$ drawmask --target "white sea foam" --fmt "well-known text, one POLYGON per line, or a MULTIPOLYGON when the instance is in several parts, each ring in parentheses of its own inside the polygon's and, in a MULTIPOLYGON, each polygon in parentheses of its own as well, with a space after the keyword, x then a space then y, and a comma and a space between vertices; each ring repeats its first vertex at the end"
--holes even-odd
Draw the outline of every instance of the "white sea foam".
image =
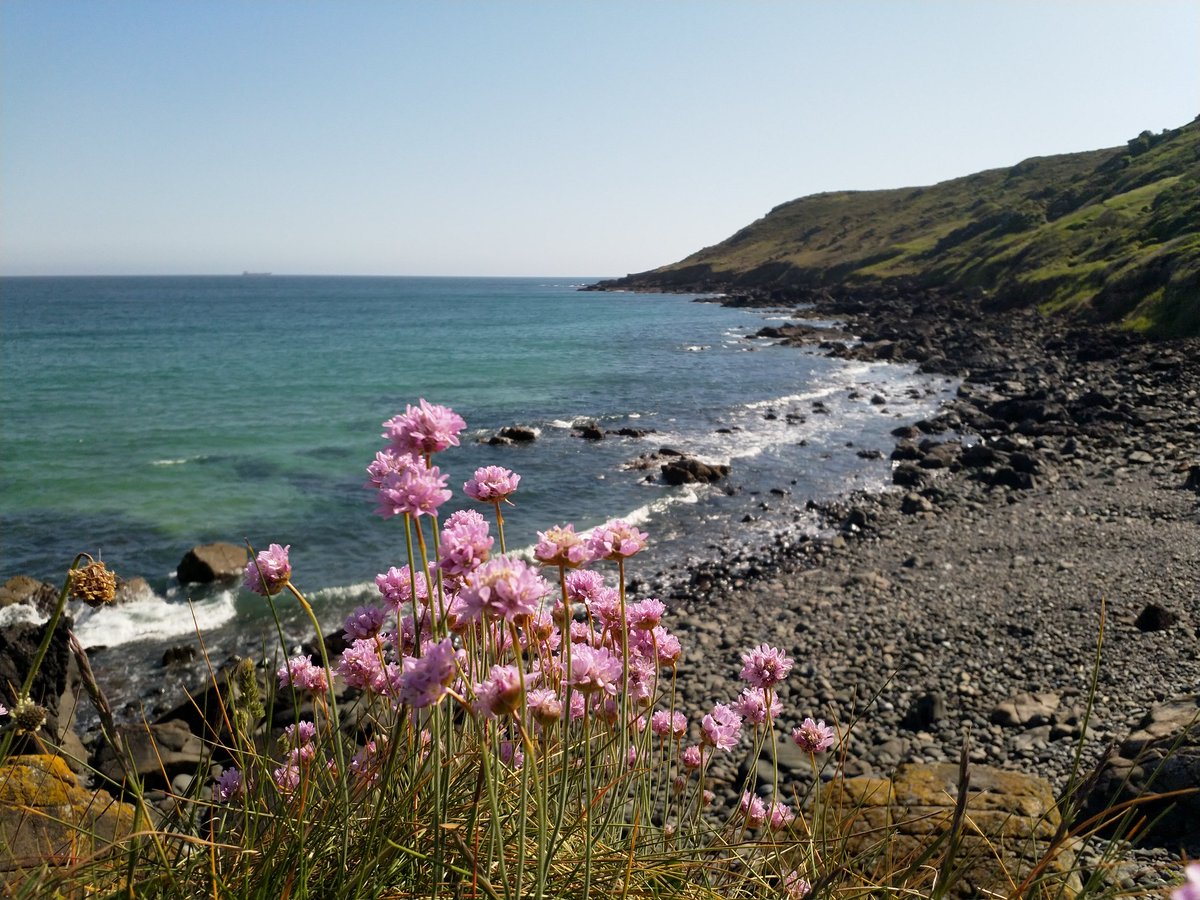
POLYGON ((0 629, 26 623, 41 624, 47 621, 48 617, 40 612, 36 607, 27 603, 16 603, 0 608, 0 629))
POLYGON ((181 465, 193 462, 200 462, 206 460, 206 456, 201 455, 192 457, 180 458, 168 458, 152 460, 150 465, 159 466, 168 466, 181 465))
POLYGON ((84 646, 117 646, 139 641, 163 639, 212 631, 229 622, 236 614, 236 600, 234 590, 223 590, 208 599, 192 603, 172 602, 152 592, 129 602, 96 610, 86 609, 78 614, 74 631, 84 646))

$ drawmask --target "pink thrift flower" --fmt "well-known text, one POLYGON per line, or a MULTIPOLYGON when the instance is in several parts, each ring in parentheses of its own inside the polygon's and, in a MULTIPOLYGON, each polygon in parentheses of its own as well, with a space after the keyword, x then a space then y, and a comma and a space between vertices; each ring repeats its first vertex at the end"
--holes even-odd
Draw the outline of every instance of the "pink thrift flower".
POLYGON ((435 644, 426 644, 421 657, 405 657, 402 661, 402 671, 391 679, 391 689, 396 702, 418 708, 430 706, 441 700, 459 672, 457 654, 450 637, 435 644))
POLYGON ((660 737, 670 736, 676 739, 681 739, 687 733, 687 718, 682 712, 671 712, 667 710, 656 710, 651 717, 651 728, 653 733, 660 737))
POLYGON ((701 806, 706 807, 711 806, 715 799, 715 793, 710 790, 706 789, 702 791, 701 800, 701 806))
POLYGON ((754 725, 761 725, 778 717, 783 712, 783 706, 777 695, 772 692, 769 707, 766 698, 766 690, 762 688, 750 687, 744 689, 738 700, 734 704, 735 710, 748 722, 754 725))
POLYGON ((651 631, 659 626, 667 608, 660 600, 653 598, 648 598, 639 601, 627 607, 626 614, 627 624, 631 630, 651 631))
POLYGON ((519 741, 506 740, 500 742, 499 749, 499 757, 504 764, 514 769, 520 769, 524 761, 524 755, 519 741))
POLYGON ((771 802, 767 808, 767 827, 773 831, 780 831, 789 826, 796 818, 795 813, 785 804, 777 800, 771 802))
POLYGON ((438 553, 439 559, 438 565, 447 575, 465 577, 487 561, 494 540, 489 534, 488 524, 481 514, 473 510, 461 510, 455 512, 446 520, 440 536, 438 553))
POLYGON ((389 683, 388 674, 382 654, 381 646, 375 638, 356 639, 342 653, 336 670, 348 687, 382 693, 387 689, 389 683))
POLYGON ((645 548, 648 535, 623 520, 616 519, 594 529, 589 543, 593 556, 597 559, 618 560, 630 557, 645 548))
POLYGON ((698 745, 690 745, 682 749, 680 759, 682 764, 686 769, 693 770, 699 769, 705 762, 707 754, 702 746, 698 745))
POLYGON ((568 572, 565 579, 568 599, 573 603, 581 603, 590 604, 610 590, 605 586, 603 576, 596 572, 582 570, 568 572))
POLYGON ((280 793, 290 795, 296 791, 300 783, 300 766, 293 760, 289 760, 286 764, 273 770, 273 780, 280 793))
POLYGON ((310 721, 302 721, 297 724, 293 724, 286 727, 281 741, 285 746, 294 749, 312 742, 316 734, 316 726, 310 721))
POLYGON ((470 497, 480 502, 493 503, 504 501, 517 490, 521 476, 504 467, 496 466, 486 466, 477 469, 472 479, 463 484, 464 492, 470 497))
POLYGON ((527 699, 527 707, 530 714, 537 723, 544 728, 552 725, 562 719, 564 709, 562 701, 558 694, 553 690, 548 688, 538 688, 528 692, 527 699))
POLYGON ((475 685, 476 709, 490 719, 513 714, 520 706, 521 698, 521 674, 514 665, 493 665, 487 679, 483 682, 475 685))
POLYGON ((7 708, 0 702, 0 716, 4 716, 8 714, 7 708))
POLYGON ((766 808, 764 802, 760 797, 753 795, 749 792, 744 792, 739 805, 740 811, 744 814, 747 828, 756 828, 762 825, 766 818, 766 808))
POLYGON ((569 682, 577 692, 585 694, 604 693, 615 695, 622 676, 622 661, 606 647, 594 648, 585 644, 573 644, 570 665, 569 682))
POLYGON ((792 870, 784 876, 784 888, 786 900, 804 900, 812 893, 812 887, 809 881, 802 876, 798 871, 792 870))
POLYGON ((422 397, 417 407, 407 405, 405 413, 397 415, 383 423, 384 431, 382 436, 390 441, 392 449, 398 452, 423 455, 444 450, 451 446, 459 446, 458 434, 466 427, 465 421, 448 407, 430 404, 422 397))
POLYGON ((412 465, 399 472, 391 472, 385 475, 379 487, 377 512, 383 519, 403 514, 415 517, 435 515, 439 506, 451 497, 451 493, 446 487, 447 475, 443 475, 437 466, 426 466, 423 460, 415 460, 412 465))
POLYGON ((240 770, 231 767, 224 770, 216 780, 213 790, 213 797, 218 802, 226 803, 242 798, 244 791, 243 779, 240 770))
POLYGON ((573 523, 567 525, 551 527, 544 532, 538 532, 538 540, 534 552, 535 558, 544 565, 573 569, 587 564, 592 558, 589 546, 582 536, 576 534, 573 523))
POLYGON ((1171 896, 1172 900, 1200 900, 1200 863, 1190 863, 1185 868, 1185 874, 1186 882, 1180 887, 1174 890, 1171 896))
POLYGON ((540 601, 550 591, 550 586, 535 570, 521 559, 498 557, 482 565, 468 576, 458 595, 462 608, 462 614, 472 622, 484 617, 515 622, 531 616, 537 611, 540 601))
POLYGON ((744 664, 740 674, 741 679, 756 687, 769 688, 783 681, 793 667, 794 661, 780 650, 764 643, 741 656, 744 664))
POLYGON ((375 459, 367 466, 368 480, 362 487, 379 489, 388 475, 401 472, 415 464, 414 458, 408 454, 400 454, 388 449, 376 453, 375 459))
POLYGON ((654 643, 660 664, 667 666, 674 666, 682 656, 682 648, 680 642, 676 636, 670 633, 661 626, 657 626, 652 632, 654 643))
POLYGON ((726 704, 716 704, 711 712, 703 717, 701 722, 702 742, 707 745, 720 750, 731 750, 737 746, 741 736, 742 718, 726 704))
POLYGON ((292 570, 288 556, 290 545, 282 546, 272 543, 268 549, 258 553, 255 559, 247 563, 244 572, 244 584, 247 589, 263 596, 275 596, 288 584, 292 570))
MULTIPOLYGON (((411 604, 413 579, 410 575, 411 569, 406 565, 400 568, 391 567, 386 574, 378 574, 375 579, 377 587, 387 604, 397 611, 411 604)), ((417 572, 415 578, 418 601, 428 600, 430 593, 430 585, 434 583, 433 575, 417 572)))
POLYGON ((825 724, 824 720, 814 721, 811 717, 807 717, 800 726, 794 729, 791 736, 793 740, 799 748, 811 753, 823 752, 832 747, 835 741, 835 733, 833 728, 825 724))
POLYGON ((627 694, 637 705, 648 706, 654 696, 657 684, 657 675, 653 662, 642 657, 638 657, 629 660, 629 676, 627 684, 627 694))
POLYGON ((277 672, 280 688, 294 687, 298 690, 305 691, 315 694, 328 691, 328 683, 326 670, 322 666, 313 664, 310 656, 297 656, 287 661, 277 672))
POLYGON ((373 637, 379 633, 386 619, 386 612, 382 609, 372 606, 359 606, 347 617, 344 623, 344 636, 346 640, 353 640, 373 637))

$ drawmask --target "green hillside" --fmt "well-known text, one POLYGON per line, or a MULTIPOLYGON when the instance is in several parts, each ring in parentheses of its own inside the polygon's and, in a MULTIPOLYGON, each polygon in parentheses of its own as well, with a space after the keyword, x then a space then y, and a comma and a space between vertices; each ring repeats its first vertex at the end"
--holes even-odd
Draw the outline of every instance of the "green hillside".
POLYGON ((1047 312, 1064 312, 1163 334, 1200 334, 1200 116, 1189 125, 1157 134, 1145 132, 1119 148, 1028 159, 1010 168, 991 170, 921 188, 823 193, 784 203, 721 243, 702 250, 677 263, 612 282, 604 286, 721 290, 754 287, 817 289, 898 280, 920 286, 958 287, 983 296, 991 308, 1036 305, 1047 312))

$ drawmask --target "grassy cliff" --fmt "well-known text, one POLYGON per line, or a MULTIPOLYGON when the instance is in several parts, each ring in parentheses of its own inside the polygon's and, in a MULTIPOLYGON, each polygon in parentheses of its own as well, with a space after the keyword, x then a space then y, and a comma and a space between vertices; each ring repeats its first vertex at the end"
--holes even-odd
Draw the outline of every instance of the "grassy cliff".
POLYGON ((759 287, 812 290, 895 281, 922 286, 960 288, 980 296, 993 308, 1035 305, 1047 312, 1063 312, 1161 334, 1200 334, 1200 117, 1187 125, 1158 134, 1144 132, 1122 147, 1024 160, 1011 168, 991 170, 926 187, 823 193, 784 203, 727 239, 668 266, 608 283, 604 286, 670 289, 733 289, 759 287))

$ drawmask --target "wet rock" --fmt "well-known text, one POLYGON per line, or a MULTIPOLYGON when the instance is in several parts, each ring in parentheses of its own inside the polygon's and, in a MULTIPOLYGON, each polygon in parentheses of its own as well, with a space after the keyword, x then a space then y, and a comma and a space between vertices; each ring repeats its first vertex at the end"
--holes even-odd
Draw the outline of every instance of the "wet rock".
POLYGON ((242 546, 221 542, 209 543, 211 544, 198 545, 189 550, 177 566, 176 575, 181 584, 236 580, 241 578, 249 559, 247 549, 242 546))
POLYGON ((514 443, 528 443, 536 440, 538 434, 535 429, 524 426, 516 425, 502 427, 496 436, 502 439, 514 443))
POLYGON ((591 421, 573 427, 573 433, 577 436, 589 440, 598 441, 603 439, 605 435, 604 431, 599 426, 595 421, 591 421))
POLYGON ((179 645, 167 649, 164 653, 160 664, 164 667, 188 663, 194 661, 197 655, 195 647, 188 645, 179 645))
POLYGON ((684 457, 666 462, 661 464, 661 473, 664 482, 670 485, 677 485, 693 483, 711 483, 728 476, 731 468, 727 465, 709 465, 693 458, 684 457))
POLYGON ((49 583, 40 581, 29 576, 19 575, 11 578, 0 587, 0 608, 14 604, 26 603, 35 607, 42 615, 49 616, 53 611, 58 599, 59 589, 49 583))

